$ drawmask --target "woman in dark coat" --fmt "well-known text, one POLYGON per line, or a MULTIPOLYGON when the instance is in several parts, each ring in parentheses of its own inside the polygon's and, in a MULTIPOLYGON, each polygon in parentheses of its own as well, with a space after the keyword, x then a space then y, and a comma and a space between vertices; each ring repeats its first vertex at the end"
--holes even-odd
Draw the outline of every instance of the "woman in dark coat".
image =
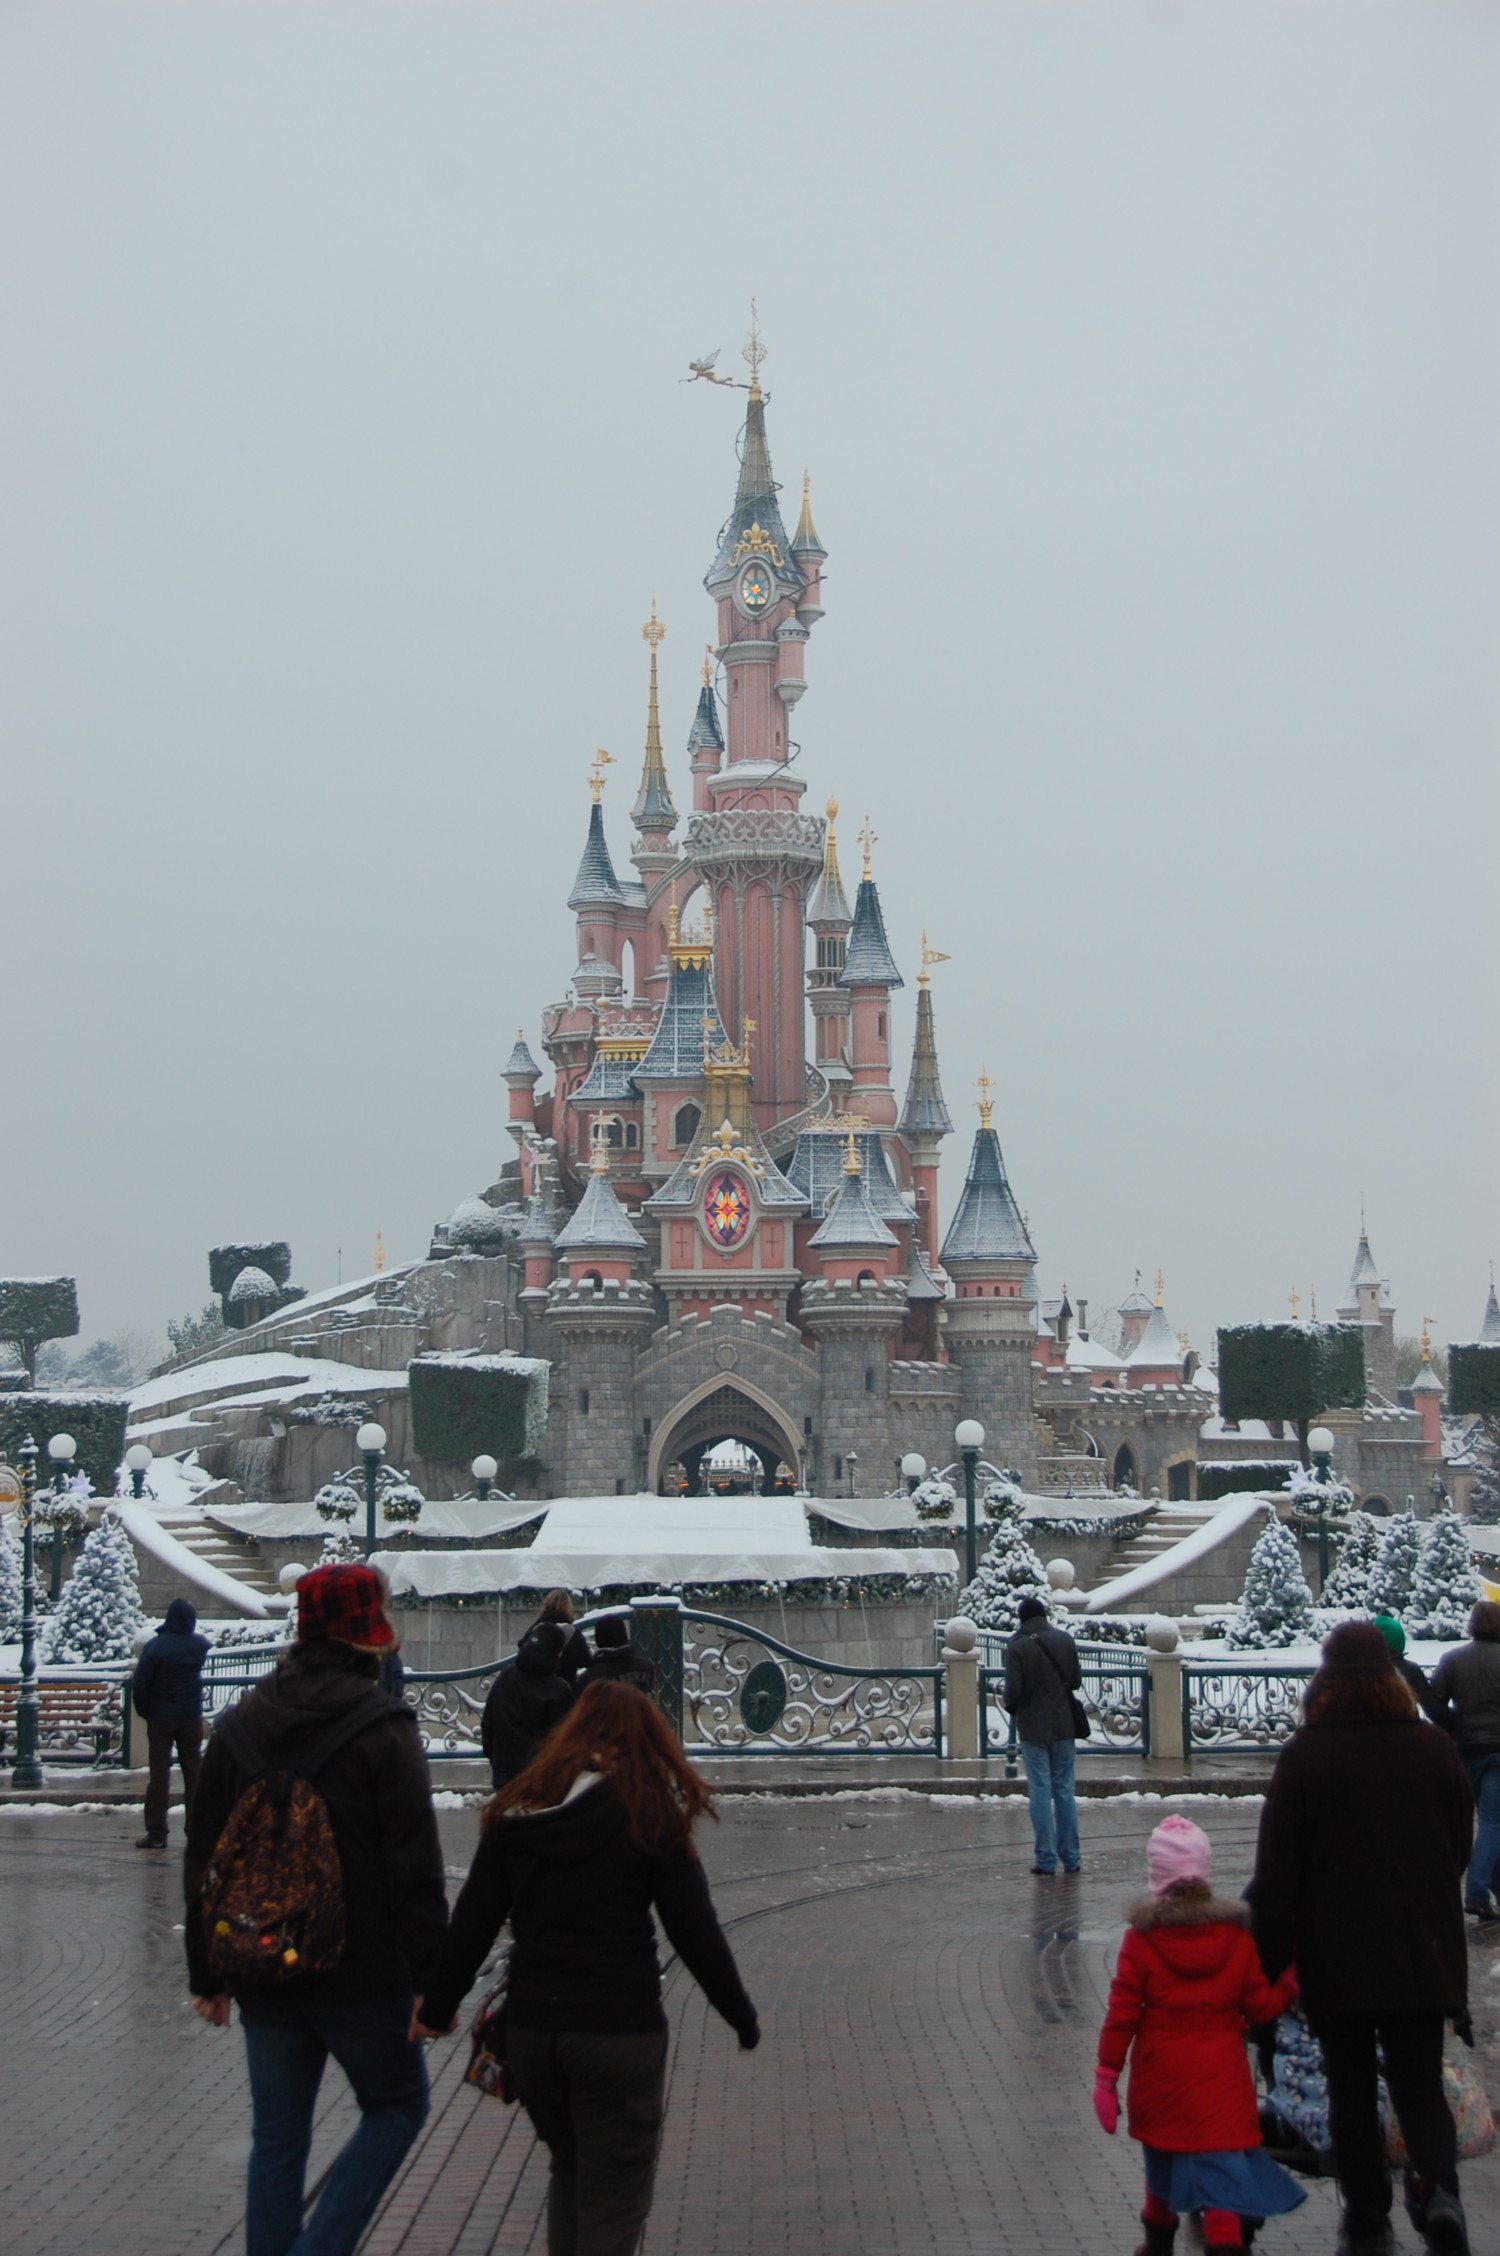
POLYGON ((559 1674, 570 1687, 576 1688, 580 1677, 592 1657, 588 1642, 582 1631, 575 1626, 575 1612, 570 1592, 557 1587, 546 1594, 536 1627, 546 1623, 554 1624, 561 1630, 563 1639, 559 1662, 559 1674))
POLYGON ((495 1677, 481 1719, 481 1747, 491 1766, 492 1780, 497 1790, 517 1776, 531 1762, 549 1731, 571 1707, 574 1697, 573 1685, 562 1677, 559 1665, 564 1646, 564 1632, 556 1623, 542 1621, 527 1631, 520 1642, 514 1664, 495 1677))
POLYGON ((1455 2127, 1441 2087, 1444 2019, 1467 2020, 1467 1959, 1461 1888, 1472 1840, 1473 1803, 1464 1769, 1445 1733, 1426 1727, 1379 1631, 1369 1623, 1347 1623, 1330 1633, 1304 1701, 1304 1722, 1278 1758, 1263 1810, 1251 1897, 1254 1934, 1268 1978, 1274 1980, 1295 1960, 1305 2009, 1322 2045, 1328 2074, 1331 2137, 1345 2211, 1347 2256, 1389 2256, 1391 2187, 1377 2111, 1376 2044, 1380 2043, 1388 2087, 1411 2157, 1406 2206, 1430 2249, 1461 2255, 1468 2245, 1458 2190, 1455 2127))

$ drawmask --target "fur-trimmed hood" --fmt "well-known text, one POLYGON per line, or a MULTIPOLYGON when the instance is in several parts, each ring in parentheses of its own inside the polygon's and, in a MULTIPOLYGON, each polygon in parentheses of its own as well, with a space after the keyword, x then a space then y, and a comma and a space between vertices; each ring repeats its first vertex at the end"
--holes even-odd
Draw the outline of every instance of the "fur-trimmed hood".
POLYGON ((1250 1922, 1250 1907, 1240 1899, 1222 1899, 1207 1893, 1195 1892, 1173 1891, 1159 1898, 1147 1898, 1131 1906, 1127 1914, 1128 1926, 1142 1933, 1188 1929, 1216 1925, 1247 1927, 1250 1922))

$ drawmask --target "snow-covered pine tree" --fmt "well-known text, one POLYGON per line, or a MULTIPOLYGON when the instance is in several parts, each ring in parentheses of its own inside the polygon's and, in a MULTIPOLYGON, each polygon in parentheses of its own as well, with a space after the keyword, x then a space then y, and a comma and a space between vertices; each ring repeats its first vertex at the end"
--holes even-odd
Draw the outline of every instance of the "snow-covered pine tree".
POLYGON ((44 1657, 51 1664, 71 1664, 130 1659, 135 1631, 142 1625, 143 1615, 134 1552, 118 1513, 107 1508, 99 1524, 88 1537, 44 1633, 44 1657))
POLYGON ((1450 1509, 1434 1516, 1423 1529, 1419 1561, 1404 1624, 1413 1635, 1434 1639, 1457 1639, 1466 1636, 1468 1615, 1481 1596, 1479 1581, 1471 1565, 1464 1523, 1450 1509))
POLYGON ((1043 1564, 1025 1537, 1019 1511, 1012 1517, 1000 1520, 973 1582, 960 1593, 956 1609, 984 1629, 1010 1634, 1018 1628, 1018 1603, 1028 1594, 1048 1603, 1049 1587, 1043 1564))
POLYGON ((1229 1625, 1229 1642, 1236 1647, 1262 1649, 1287 1647, 1312 1637, 1312 1594, 1303 1574, 1297 1542, 1290 1529, 1274 1517, 1259 1537, 1252 1552, 1241 1597, 1229 1625))
POLYGON ((1357 1511, 1351 1513, 1338 1545, 1335 1565, 1319 1601, 1320 1608, 1343 1609, 1362 1613, 1368 1611, 1369 1582, 1380 1547, 1383 1523, 1370 1514, 1357 1511))
POLYGON ((22 1594, 22 1559, 21 1548, 12 1529, 9 1518, 0 1519, 0 1644, 10 1644, 19 1640, 21 1628, 22 1594))
POLYGON ((364 1555, 362 1546, 345 1530, 330 1530, 324 1538, 316 1564, 322 1566, 362 1562, 364 1555))
POLYGON ((1376 1559, 1369 1578, 1366 1603, 1371 1613, 1401 1617, 1410 1601, 1420 1554, 1420 1535, 1413 1510, 1409 1506, 1406 1511, 1391 1518, 1382 1537, 1376 1559))

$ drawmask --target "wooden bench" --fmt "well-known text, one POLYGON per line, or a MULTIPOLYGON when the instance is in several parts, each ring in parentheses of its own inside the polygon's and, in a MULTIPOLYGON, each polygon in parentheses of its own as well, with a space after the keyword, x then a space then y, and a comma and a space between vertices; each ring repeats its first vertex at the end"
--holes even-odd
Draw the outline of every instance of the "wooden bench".
MULTIPOLYGON (((120 1736, 119 1713, 110 1714, 110 1704, 122 1697, 117 1685, 109 1681, 42 1681, 38 1684, 38 1753, 46 1762, 89 1761, 95 1768, 107 1761, 120 1736)), ((20 1685, 15 1678, 0 1681, 0 1756, 13 1756, 20 1685)))

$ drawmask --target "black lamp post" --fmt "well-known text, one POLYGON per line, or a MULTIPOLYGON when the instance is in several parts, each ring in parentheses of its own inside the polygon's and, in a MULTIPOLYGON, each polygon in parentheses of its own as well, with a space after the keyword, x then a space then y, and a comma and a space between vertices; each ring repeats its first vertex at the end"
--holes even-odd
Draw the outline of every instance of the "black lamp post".
POLYGON ((29 1435, 17 1451, 23 1493, 20 1510, 22 1533, 22 1592, 20 1681, 16 1712, 16 1759, 12 1773, 12 1787, 19 1790, 39 1788, 45 1783, 38 1752, 39 1712, 36 1657, 35 1555, 34 1524, 38 1446, 29 1435))
POLYGON ((356 1436, 356 1444, 362 1455, 364 1466, 366 1507, 365 1558, 370 1558, 377 1546, 376 1523, 378 1474, 387 1439, 386 1431, 379 1423, 371 1422, 360 1426, 356 1436))
POLYGON ((965 1533, 966 1582, 972 1584, 977 1572, 976 1504, 976 1487, 979 1456, 985 1440, 985 1429, 976 1419, 964 1419, 955 1427, 955 1441, 960 1451, 964 1468, 966 1525, 965 1533))
POLYGON ((480 1454, 472 1460, 471 1470, 475 1483, 478 1500, 487 1502, 498 1471, 497 1459, 487 1454, 480 1454))
POLYGON ((1330 1463, 1335 1437, 1329 1429, 1320 1425, 1308 1432, 1307 1442, 1315 1474, 1322 1490, 1317 1507, 1317 1536, 1320 1597, 1327 1583, 1329 1572, 1329 1543, 1327 1521, 1327 1491, 1331 1476, 1330 1463))

